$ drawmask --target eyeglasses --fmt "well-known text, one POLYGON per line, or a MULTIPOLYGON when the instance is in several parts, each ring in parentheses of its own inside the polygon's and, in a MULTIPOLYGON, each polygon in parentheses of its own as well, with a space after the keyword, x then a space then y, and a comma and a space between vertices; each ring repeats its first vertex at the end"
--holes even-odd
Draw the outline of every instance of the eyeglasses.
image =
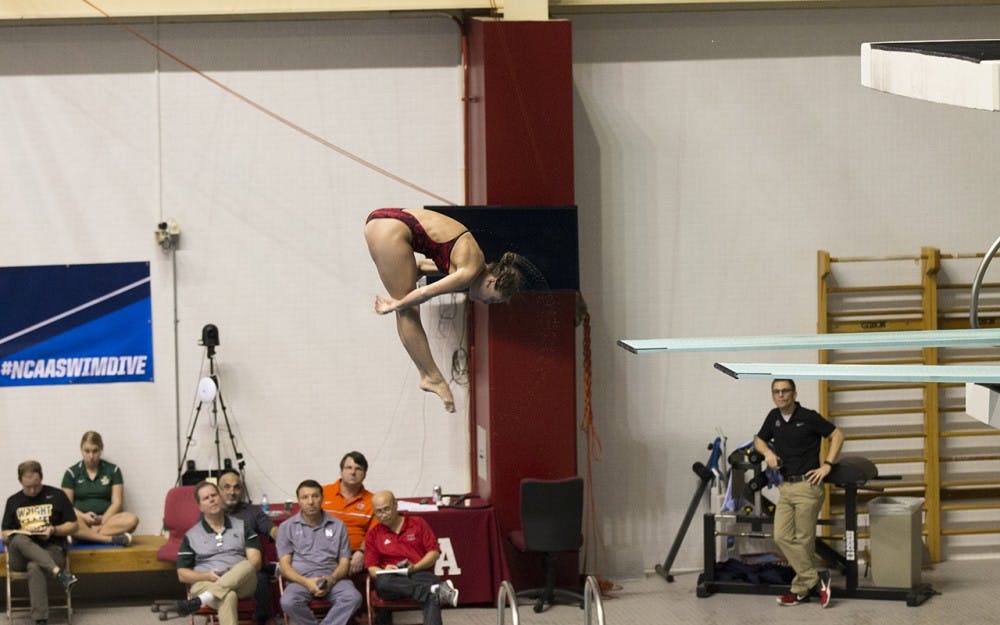
POLYGON ((795 389, 787 388, 777 388, 772 390, 772 394, 776 395, 789 394, 793 393, 795 389))

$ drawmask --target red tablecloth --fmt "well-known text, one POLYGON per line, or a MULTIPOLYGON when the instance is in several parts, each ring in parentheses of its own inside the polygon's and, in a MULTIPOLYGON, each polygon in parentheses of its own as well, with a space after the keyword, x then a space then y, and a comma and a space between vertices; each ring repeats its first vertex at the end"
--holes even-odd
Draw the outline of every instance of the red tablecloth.
MULTIPOLYGON (((434 572, 444 579, 450 579, 459 590, 460 605, 494 603, 501 581, 510 578, 495 512, 491 506, 478 507, 441 508, 435 511, 419 512, 405 511, 404 515, 420 516, 426 520, 436 535, 441 549, 441 555, 434 572)), ((272 519, 279 524, 298 511, 298 504, 294 503, 289 511, 285 511, 282 504, 270 504, 272 519)))
POLYGON ((500 583, 509 578, 509 574, 494 509, 488 506, 480 508, 442 508, 436 511, 420 512, 404 512, 405 515, 420 516, 426 520, 437 536, 442 552, 434 571, 444 579, 450 579, 460 592, 459 597, 461 605, 494 603, 500 583))

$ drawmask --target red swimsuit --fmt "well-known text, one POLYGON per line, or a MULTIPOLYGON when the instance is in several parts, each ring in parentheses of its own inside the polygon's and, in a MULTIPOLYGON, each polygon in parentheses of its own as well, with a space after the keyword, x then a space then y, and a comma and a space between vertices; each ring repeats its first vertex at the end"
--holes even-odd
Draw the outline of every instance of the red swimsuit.
POLYGON ((383 208, 371 212, 365 222, 375 219, 388 218, 396 219, 406 224, 410 229, 412 236, 411 244, 414 251, 423 255, 433 261, 438 270, 447 276, 450 268, 450 255, 457 239, 469 231, 464 231, 450 241, 439 243, 432 240, 417 219, 413 215, 398 208, 383 208))

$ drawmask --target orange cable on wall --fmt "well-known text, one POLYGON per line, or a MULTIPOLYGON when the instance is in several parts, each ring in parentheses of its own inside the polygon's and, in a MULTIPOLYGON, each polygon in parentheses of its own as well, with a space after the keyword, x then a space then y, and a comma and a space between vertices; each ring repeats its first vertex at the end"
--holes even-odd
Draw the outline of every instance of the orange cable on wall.
POLYGON ((590 315, 588 311, 583 317, 583 416, 580 428, 585 434, 587 451, 585 485, 585 492, 583 566, 584 573, 589 575, 588 560, 592 547, 595 551, 594 562, 595 570, 600 564, 600 560, 607 561, 606 547, 600 534, 597 519, 593 488, 593 463, 603 461, 603 446, 595 426, 592 405, 592 372, 590 315))

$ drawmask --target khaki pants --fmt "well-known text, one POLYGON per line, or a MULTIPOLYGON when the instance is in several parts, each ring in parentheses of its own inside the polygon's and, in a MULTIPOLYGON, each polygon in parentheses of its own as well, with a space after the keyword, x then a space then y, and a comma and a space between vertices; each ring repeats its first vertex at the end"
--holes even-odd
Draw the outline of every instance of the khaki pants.
POLYGON ((65 566, 65 552, 58 544, 50 544, 43 547, 27 536, 15 533, 10 539, 7 549, 11 569, 18 572, 28 572, 28 587, 31 607, 30 614, 33 621, 47 620, 49 615, 47 576, 51 576, 52 568, 65 566))
POLYGON ((190 595, 195 596, 207 591, 222 603, 216 609, 220 625, 237 625, 238 619, 237 605, 239 599, 253 596, 257 584, 256 569, 247 559, 235 565, 215 582, 202 581, 194 583, 191 587, 190 595))
POLYGON ((793 483, 785 482, 780 485, 780 499, 776 507, 774 521, 774 539, 791 567, 795 570, 796 575, 791 584, 790 592, 804 596, 818 583, 819 579, 815 558, 815 540, 817 519, 824 495, 823 487, 803 481, 793 483))

